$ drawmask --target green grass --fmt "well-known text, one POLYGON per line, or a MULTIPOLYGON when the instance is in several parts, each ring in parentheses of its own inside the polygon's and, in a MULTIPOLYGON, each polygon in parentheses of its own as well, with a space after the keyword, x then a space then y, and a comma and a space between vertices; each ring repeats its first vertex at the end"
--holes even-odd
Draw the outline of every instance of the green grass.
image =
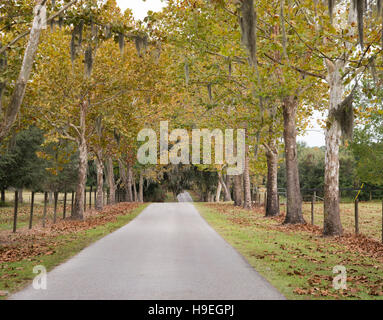
MULTIPOLYGON (((367 202, 359 202, 359 232, 377 241, 382 241, 382 202, 374 201, 369 201, 367 202)), ((343 201, 340 205, 340 213, 343 227, 345 232, 354 233, 355 231, 355 206, 354 202, 343 203, 343 201)), ((323 226, 323 202, 316 202, 314 208, 314 223, 318 226, 323 226)), ((304 202, 302 208, 304 216, 307 222, 311 222, 311 203, 304 202)))
POLYGON ((292 231, 281 226, 279 222, 274 219, 264 218, 262 214, 235 208, 229 204, 213 205, 200 203, 196 205, 201 214, 218 233, 244 256, 253 267, 282 293, 289 299, 383 299, 383 270, 381 262, 357 252, 352 252, 343 246, 330 239, 317 236, 308 232, 300 231, 292 231), (344 291, 337 291, 332 288, 333 267, 337 265, 344 265, 347 269, 348 277, 347 281, 348 289, 344 291), (376 297, 376 292, 381 295, 376 297))
POLYGON ((187 190, 189 193, 194 203, 195 202, 199 202, 200 200, 200 198, 197 192, 193 190, 187 190))
MULTIPOLYGON (((14 192, 12 191, 6 191, 5 193, 6 201, 7 205, 13 207, 14 203, 14 192)), ((35 194, 35 198, 34 200, 35 204, 43 204, 44 202, 44 193, 40 192, 36 193, 35 194)), ((29 204, 31 200, 31 191, 27 190, 23 190, 23 196, 24 204, 29 204)), ((62 204, 64 197, 64 193, 59 193, 58 198, 58 202, 62 204)), ((73 193, 69 192, 67 194, 67 199, 68 203, 70 203, 72 194, 73 193)), ((88 187, 86 188, 87 194, 87 203, 89 200, 89 194, 90 188, 88 187)), ((92 202, 94 201, 92 197, 92 202)))
POLYGON ((166 193, 164 201, 165 203, 172 202, 178 202, 176 198, 175 200, 173 193, 171 192, 166 192, 166 193))
MULTIPOLYGON (((144 204, 134 210, 129 214, 118 216, 116 221, 107 223, 87 230, 76 233, 72 233, 57 237, 56 239, 59 245, 54 247, 54 253, 50 255, 38 256, 30 259, 26 259, 21 261, 8 263, 6 262, 0 264, 0 291, 6 291, 12 293, 24 287, 36 276, 32 270, 37 265, 44 265, 48 271, 67 260, 92 243, 125 225, 135 218, 141 211, 145 209, 148 204, 144 204)), ((4 299, 6 297, 0 297, 0 299, 4 299)))

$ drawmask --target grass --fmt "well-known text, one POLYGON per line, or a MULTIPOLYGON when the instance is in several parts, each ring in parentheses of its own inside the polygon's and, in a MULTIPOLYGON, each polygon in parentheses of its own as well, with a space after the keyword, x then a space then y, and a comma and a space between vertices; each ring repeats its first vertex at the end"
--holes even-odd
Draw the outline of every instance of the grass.
POLYGON ((164 201, 165 203, 174 202, 178 202, 178 200, 174 198, 174 196, 172 192, 166 192, 165 198, 164 201))
MULTIPOLYGON (((382 202, 372 202, 359 202, 359 232, 374 240, 381 241, 382 239, 382 202)), ((354 233, 355 229, 355 219, 354 203, 340 203, 340 213, 343 227, 346 232, 354 233)), ((314 224, 323 227, 323 202, 316 202, 314 208, 314 224)), ((303 213, 307 222, 311 222, 311 203, 303 203, 303 213)))
MULTIPOLYGON (((48 271, 70 258, 92 243, 125 225, 135 218, 148 204, 145 204, 133 209, 131 213, 118 216, 115 221, 100 225, 87 230, 57 236, 55 240, 58 244, 54 249, 54 253, 30 258, 15 262, 5 262, 0 264, 0 291, 12 293, 24 287, 34 278, 33 269, 36 265, 44 265, 48 271)), ((3 300, 5 296, 0 297, 3 300)))
POLYGON ((193 190, 187 190, 189 193, 194 203, 195 202, 200 202, 200 198, 197 192, 193 190))
MULTIPOLYGON (((7 202, 0 207, 0 231, 5 230, 11 230, 13 226, 14 204, 13 202, 7 202)), ((26 226, 29 224, 30 210, 30 203, 26 202, 18 205, 18 209, 17 228, 21 228, 26 226)), ((37 224, 41 224, 43 216, 43 194, 36 194, 36 201, 34 205, 33 226, 37 224)), ((63 202, 64 194, 59 194, 57 209, 57 218, 62 217, 63 213, 63 202)), ((47 221, 53 220, 53 216, 54 206, 51 204, 47 204, 47 221)), ((70 217, 71 209, 71 194, 68 193, 67 197, 66 210, 66 215, 70 217)), ((86 208, 89 209, 89 197, 87 197, 87 203, 86 208)), ((94 200, 92 197, 92 208, 94 208, 94 200)))
MULTIPOLYGON (((6 191, 5 194, 6 198, 6 202, 9 206, 13 207, 14 203, 14 192, 10 191, 6 191)), ((40 192, 39 193, 35 193, 35 200, 34 200, 36 204, 43 204, 44 202, 44 193, 40 192)), ((25 204, 30 203, 31 199, 31 191, 27 190, 23 190, 23 199, 25 204)), ((58 199, 59 203, 62 203, 64 198, 64 193, 59 193, 59 195, 58 199)), ((67 198, 68 204, 70 203, 72 194, 73 193, 69 192, 67 194, 67 198)), ((86 189, 87 193, 87 203, 89 200, 89 188, 86 189)), ((92 199, 92 203, 94 201, 93 197, 92 199)))
MULTIPOLYGON (((0 230, 12 230, 13 224, 13 216, 14 212, 13 205, 12 203, 12 207, 0 207, 0 230)), ((26 226, 29 224, 30 210, 30 204, 20 204, 18 209, 17 228, 21 228, 26 226)), ((39 204, 34 205, 33 225, 40 224, 42 223, 43 213, 43 205, 39 204)), ((53 220, 53 212, 54 210, 53 205, 47 205, 47 221, 53 220)), ((63 205, 58 203, 57 214, 57 218, 62 217, 63 205)), ((70 217, 71 205, 67 203, 67 208, 66 213, 70 217)))
POLYGON ((324 238, 307 231, 281 226, 280 220, 264 218, 261 211, 248 211, 236 208, 230 204, 215 204, 197 203, 196 206, 201 214, 218 233, 244 256, 252 266, 284 295, 289 299, 383 299, 383 272, 382 261, 371 257, 367 254, 352 251, 344 245, 332 239, 324 238), (333 268, 337 265, 344 265, 347 269, 347 290, 336 290, 332 288, 333 268))

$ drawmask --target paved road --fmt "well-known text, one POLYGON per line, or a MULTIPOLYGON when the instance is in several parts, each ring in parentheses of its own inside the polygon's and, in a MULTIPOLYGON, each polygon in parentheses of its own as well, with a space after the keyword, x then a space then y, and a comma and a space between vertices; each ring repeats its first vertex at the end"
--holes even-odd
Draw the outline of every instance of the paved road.
POLYGON ((124 227, 96 242, 65 263, 57 267, 48 274, 47 282, 48 290, 34 290, 31 286, 9 298, 12 299, 162 299, 284 299, 284 297, 256 272, 249 264, 208 225, 191 203, 170 203, 152 204, 130 223, 124 227))

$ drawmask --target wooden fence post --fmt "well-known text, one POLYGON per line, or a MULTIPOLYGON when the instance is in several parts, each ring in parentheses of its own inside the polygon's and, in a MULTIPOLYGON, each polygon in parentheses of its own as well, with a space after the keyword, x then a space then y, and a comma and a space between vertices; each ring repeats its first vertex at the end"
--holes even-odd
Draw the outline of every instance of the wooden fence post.
POLYGON ((14 214, 13 229, 13 233, 16 233, 17 225, 18 206, 19 197, 18 196, 18 190, 15 191, 14 208, 14 214))
POLYGON ((35 192, 32 191, 31 198, 30 216, 29 223, 29 229, 32 229, 33 218, 34 202, 35 192))
POLYGON ((67 197, 67 193, 65 190, 64 195, 63 214, 63 219, 67 218, 66 217, 66 211, 67 197))
POLYGON ((355 201, 355 233, 358 234, 359 234, 359 213, 358 204, 359 202, 358 197, 355 201))
POLYGON ((55 193, 54 191, 54 207, 53 222, 55 225, 57 218, 57 210, 58 198, 58 194, 60 194, 56 191, 55 193))
POLYGON ((74 206, 74 198, 75 194, 73 190, 72 192, 71 197, 71 216, 73 214, 74 206))
POLYGON ((45 192, 44 195, 44 202, 43 217, 43 226, 44 228, 46 224, 47 208, 48 196, 48 192, 45 192))
POLYGON ((89 199, 89 209, 91 209, 92 205, 92 200, 93 186, 90 186, 89 199))
POLYGON ((84 213, 86 210, 86 204, 87 202, 86 199, 87 201, 86 196, 86 188, 85 186, 84 193, 84 213))

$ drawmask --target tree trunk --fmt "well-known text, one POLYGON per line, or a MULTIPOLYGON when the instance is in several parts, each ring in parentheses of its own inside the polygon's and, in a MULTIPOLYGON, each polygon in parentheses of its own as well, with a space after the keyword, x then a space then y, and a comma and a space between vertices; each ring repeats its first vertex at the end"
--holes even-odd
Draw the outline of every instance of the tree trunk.
POLYGON ((88 101, 86 100, 81 103, 80 110, 80 136, 78 140, 79 156, 78 182, 77 184, 76 197, 74 206, 74 210, 71 216, 72 219, 83 220, 84 214, 84 205, 85 189, 87 174, 88 155, 86 139, 86 117, 88 101))
POLYGON ((67 199, 67 193, 65 190, 64 194, 63 205, 63 219, 67 218, 66 217, 66 213, 67 207, 66 209, 67 199))
POLYGON ((226 175, 226 179, 225 186, 226 184, 227 194, 225 191, 225 196, 224 200, 227 201, 232 201, 231 190, 232 183, 233 181, 232 176, 228 175, 226 175))
POLYGON ((5 203, 6 199, 5 195, 5 191, 3 188, 1 191, 1 202, 4 203, 5 203))
POLYGON ((284 131, 285 151, 286 163, 287 185, 287 210, 284 224, 294 224, 305 223, 302 212, 302 200, 300 188, 297 153, 296 136, 296 114, 298 106, 298 99, 294 96, 289 96, 284 99, 283 109, 284 125, 284 131))
POLYGON ((267 159, 267 170, 268 168, 267 177, 267 195, 266 216, 269 217, 276 216, 280 214, 278 195, 277 173, 278 171, 278 152, 274 144, 270 144, 269 149, 266 153, 267 159))
MULTIPOLYGON (((122 182, 123 190, 125 190, 125 197, 124 201, 127 201, 128 197, 128 180, 126 170, 123 162, 120 158, 118 161, 119 167, 119 172, 120 178, 122 182)), ((119 198, 118 202, 121 202, 120 196, 119 194, 119 198)), ((120 194, 120 192, 118 193, 120 194)))
POLYGON ((114 205, 116 201, 116 187, 115 183, 114 170, 113 161, 111 157, 109 157, 107 161, 107 177, 109 189, 109 203, 110 205, 114 205))
POLYGON ((139 201, 138 199, 138 195, 136 183, 134 176, 133 178, 132 176, 133 196, 134 194, 134 202, 138 202, 139 201))
POLYGON ((123 188, 125 192, 124 199, 122 200, 129 202, 133 202, 132 182, 131 168, 129 164, 127 164, 127 171, 124 164, 122 160, 120 158, 119 160, 119 165, 120 177, 122 181, 123 185, 123 188))
POLYGON ((223 179, 222 174, 219 170, 218 172, 218 177, 220 184, 221 182, 221 187, 223 188, 224 192, 224 201, 231 201, 231 197, 229 187, 228 189, 227 185, 223 179))
POLYGON ((221 181, 219 179, 217 187, 215 200, 216 202, 220 202, 220 199, 222 187, 221 181))
MULTIPOLYGON (((343 76, 349 60, 349 54, 347 51, 352 53, 352 43, 346 41, 344 44, 345 49, 343 56, 335 61, 325 59, 325 63, 327 68, 327 81, 330 87, 329 108, 329 118, 327 122, 325 137, 326 142, 325 163, 324 198, 324 223, 323 234, 326 236, 333 236, 342 235, 343 230, 340 218, 339 197, 339 149, 341 134, 341 128, 339 123, 331 115, 333 111, 337 109, 342 102, 344 93, 343 76)), ((354 36, 357 29, 357 6, 351 6, 348 15, 348 25, 351 26, 348 30, 348 36, 354 36)))
POLYGON ((234 205, 237 206, 242 206, 242 179, 243 175, 235 175, 234 178, 234 205))
POLYGON ((144 184, 144 177, 142 172, 140 172, 139 181, 139 202, 143 203, 144 201, 144 194, 143 190, 144 184))
POLYGON ((98 152, 98 157, 96 157, 97 177, 97 187, 96 196, 95 207, 97 211, 102 211, 103 209, 103 191, 104 177, 103 179, 104 166, 102 161, 102 157, 101 152, 98 152))
MULTIPOLYGON (((339 147, 341 135, 341 127, 337 121, 329 119, 326 129, 325 138, 326 143, 325 162, 324 200, 324 223, 323 234, 327 236, 332 236, 341 235, 343 232, 340 218, 339 197, 339 147)), ((330 93, 330 111, 338 108, 339 104, 341 103, 344 90, 341 72, 344 66, 344 62, 335 63, 335 65, 328 61, 330 93)))
POLYGON ((246 209, 250 209, 252 208, 251 189, 250 175, 249 168, 248 146, 246 143, 245 152, 245 161, 243 177, 244 200, 243 207, 246 209))
POLYGON ((40 38, 42 25, 41 26, 42 14, 42 10, 37 10, 42 0, 39 0, 34 10, 34 17, 30 34, 28 43, 25 51, 23 60, 17 82, 15 84, 14 89, 10 101, 3 118, 3 121, 0 125, 0 143, 8 133, 16 119, 23 101, 28 81, 32 70, 33 64, 38 47, 40 38))
POLYGON ((131 164, 128 161, 127 166, 127 196, 128 202, 132 202, 134 201, 132 189, 133 183, 133 173, 131 164))

